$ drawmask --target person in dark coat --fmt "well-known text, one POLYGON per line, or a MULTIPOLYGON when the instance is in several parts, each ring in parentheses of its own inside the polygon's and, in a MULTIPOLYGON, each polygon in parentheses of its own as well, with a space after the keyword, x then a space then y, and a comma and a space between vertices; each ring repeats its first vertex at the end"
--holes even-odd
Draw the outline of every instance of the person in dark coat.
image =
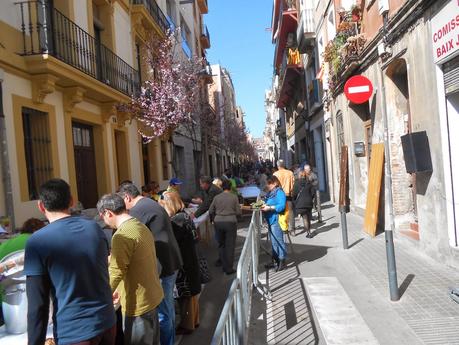
POLYGON ((301 171, 298 178, 295 182, 293 187, 292 196, 296 213, 302 216, 304 228, 306 232, 306 238, 312 238, 313 236, 311 230, 311 225, 312 211, 314 198, 316 191, 315 187, 311 181, 308 177, 305 171, 301 171))
POLYGON ((176 331, 177 334, 191 334, 195 328, 199 326, 199 302, 198 297, 201 291, 201 279, 199 265, 199 261, 196 247, 197 237, 197 233, 192 220, 183 210, 182 203, 177 203, 174 198, 168 197, 160 201, 160 205, 164 207, 171 218, 171 222, 174 234, 178 244, 183 261, 183 266, 179 271, 176 281, 178 294, 183 292, 178 287, 186 282, 189 289, 186 296, 177 296, 180 309, 180 323, 176 331))
POLYGON ((194 214, 192 214, 192 218, 196 218, 199 217, 209 210, 209 208, 215 196, 223 192, 222 189, 212 183, 212 178, 203 175, 200 179, 200 186, 203 191, 203 200, 194 214))

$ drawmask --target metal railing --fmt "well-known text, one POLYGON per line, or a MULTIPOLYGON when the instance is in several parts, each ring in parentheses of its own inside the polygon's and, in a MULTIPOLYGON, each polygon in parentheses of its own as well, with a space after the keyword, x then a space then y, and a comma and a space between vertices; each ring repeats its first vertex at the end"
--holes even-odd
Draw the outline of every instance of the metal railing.
POLYGON ((89 75, 107 85, 127 95, 136 94, 140 88, 139 74, 136 70, 108 48, 56 9, 51 7, 44 1, 37 0, 33 1, 25 1, 16 3, 20 8, 23 49, 21 56, 48 54, 89 75))
POLYGON ((154 0, 133 0, 132 4, 137 5, 144 5, 156 23, 160 26, 161 30, 165 33, 170 29, 170 26, 168 21, 165 15, 158 5, 156 1, 154 0))
POLYGON ((261 215, 261 211, 253 211, 252 218, 249 227, 248 233, 238 262, 237 271, 237 277, 232 284, 211 342, 211 345, 239 345, 246 344, 248 340, 248 329, 250 321, 252 302, 252 292, 255 287, 265 298, 270 298, 270 294, 266 287, 258 280, 258 261, 260 245, 260 237, 262 221, 261 215))
POLYGON ((164 13, 158 5, 155 0, 132 0, 133 5, 144 5, 145 7, 148 11, 153 19, 159 26, 164 33, 168 33, 167 32, 170 28, 169 23, 164 13))
POLYGON ((299 27, 301 28, 301 33, 315 33, 315 32, 314 9, 302 9, 301 11, 299 23, 299 27))
POLYGON ((210 37, 209 33, 208 28, 207 26, 203 24, 202 28, 202 32, 201 36, 202 36, 206 37, 209 42, 209 46, 210 44, 210 37))

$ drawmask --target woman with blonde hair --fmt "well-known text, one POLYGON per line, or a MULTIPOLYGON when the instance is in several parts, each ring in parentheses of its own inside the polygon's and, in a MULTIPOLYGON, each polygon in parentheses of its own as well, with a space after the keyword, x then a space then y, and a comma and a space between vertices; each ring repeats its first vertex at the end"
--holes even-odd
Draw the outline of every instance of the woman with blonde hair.
POLYGON ((174 216, 178 213, 184 210, 185 206, 185 205, 182 200, 180 194, 177 192, 164 192, 162 198, 158 202, 166 211, 168 213, 169 217, 173 217, 174 216))
POLYGON ((200 319, 199 304, 198 297, 201 291, 201 281, 198 257, 196 247, 197 237, 197 233, 192 220, 184 211, 185 206, 178 192, 172 191, 163 192, 163 199, 159 200, 159 204, 164 208, 170 217, 175 237, 179 246, 182 258, 184 263, 182 268, 179 270, 176 281, 177 294, 176 298, 180 307, 181 321, 176 331, 176 334, 189 334, 193 332, 195 328, 199 326, 200 319))

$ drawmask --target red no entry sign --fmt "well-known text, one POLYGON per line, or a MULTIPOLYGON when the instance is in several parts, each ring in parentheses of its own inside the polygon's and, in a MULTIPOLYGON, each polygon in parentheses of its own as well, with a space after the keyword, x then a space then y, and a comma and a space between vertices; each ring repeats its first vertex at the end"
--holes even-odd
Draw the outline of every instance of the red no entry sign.
POLYGON ((364 103, 369 100, 373 92, 373 86, 370 80, 364 76, 358 75, 359 76, 354 76, 348 79, 344 87, 344 91, 346 96, 351 102, 356 104, 360 104, 364 103))

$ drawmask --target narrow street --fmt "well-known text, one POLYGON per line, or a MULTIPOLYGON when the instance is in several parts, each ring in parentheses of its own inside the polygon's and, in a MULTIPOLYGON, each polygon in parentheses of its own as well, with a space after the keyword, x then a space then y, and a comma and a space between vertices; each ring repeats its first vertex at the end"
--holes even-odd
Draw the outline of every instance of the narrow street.
POLYGON ((459 0, 1 0, 0 5, 0 345, 294 345, 459 345, 459 0))

